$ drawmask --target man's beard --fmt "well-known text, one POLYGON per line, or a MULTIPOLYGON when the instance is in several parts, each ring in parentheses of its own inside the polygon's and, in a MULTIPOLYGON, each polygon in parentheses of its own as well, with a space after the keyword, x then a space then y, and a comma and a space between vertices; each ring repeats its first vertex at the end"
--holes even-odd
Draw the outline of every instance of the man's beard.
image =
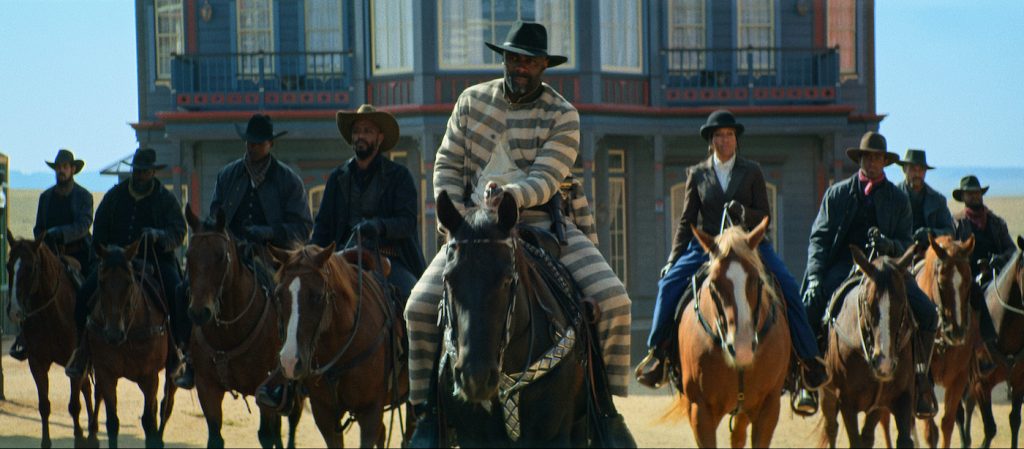
POLYGON ((972 210, 976 211, 980 211, 984 209, 985 207, 984 203, 983 202, 979 202, 977 203, 967 204, 967 207, 972 210))
POLYGON ((510 97, 521 98, 535 91, 539 84, 535 83, 533 79, 528 77, 525 84, 520 84, 515 81, 515 76, 511 74, 506 74, 505 79, 505 83, 508 90, 508 94, 510 97))
POLYGON ((908 178, 908 182, 910 186, 911 187, 916 190, 921 188, 922 187, 923 187, 924 182, 923 178, 908 178))
POLYGON ((133 179, 131 180, 132 188, 137 192, 144 192, 149 190, 152 186, 154 179, 151 179, 147 181, 141 181, 133 179))
POLYGON ((72 184, 73 182, 73 177, 69 176, 65 179, 61 179, 61 175, 57 174, 56 179, 57 186, 64 188, 72 184))
POLYGON ((354 145, 354 149, 356 156, 359 160, 365 161, 373 156, 375 148, 368 142, 363 140, 357 140, 354 145))

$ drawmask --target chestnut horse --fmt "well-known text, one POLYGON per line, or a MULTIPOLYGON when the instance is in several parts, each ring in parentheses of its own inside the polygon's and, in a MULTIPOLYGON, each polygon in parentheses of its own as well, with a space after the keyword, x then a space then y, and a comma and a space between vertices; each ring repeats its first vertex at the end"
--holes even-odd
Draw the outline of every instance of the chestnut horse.
MULTIPOLYGON (((986 303, 998 335, 998 340, 991 354, 998 367, 988 376, 975 378, 972 383, 971 394, 973 398, 967 401, 962 435, 969 437, 971 419, 974 407, 973 400, 977 401, 983 418, 985 438, 981 446, 988 448, 996 434, 996 426, 991 406, 991 394, 994 387, 1001 382, 1006 381, 1012 406, 1009 418, 1012 447, 1018 447, 1018 437, 1021 420, 1021 407, 1024 402, 1024 363, 1019 363, 1024 354, 1024 282, 1024 238, 1018 236, 1017 240, 1018 250, 1004 266, 997 277, 988 285, 984 292, 986 303)), ((965 444, 969 444, 969 439, 965 439, 965 444)))
POLYGON ((905 286, 905 274, 916 249, 912 246, 898 259, 880 257, 871 262, 858 247, 850 245, 850 249, 854 262, 862 273, 858 283, 847 291, 840 290, 842 307, 830 326, 826 366, 832 380, 821 389, 821 410, 824 427, 821 444, 835 447, 838 431, 837 414, 841 412, 851 447, 872 447, 875 429, 886 409, 896 417, 898 447, 912 447, 914 375, 912 340, 915 328, 905 286), (858 415, 861 411, 866 414, 862 428, 858 428, 858 415))
MULTIPOLYGON (((280 310, 280 326, 286 330, 280 361, 286 379, 301 381, 308 394, 315 421, 328 447, 341 447, 344 428, 340 421, 348 412, 360 426, 360 447, 384 446, 386 438, 383 416, 386 409, 399 407, 406 402, 408 391, 407 365, 396 351, 404 332, 400 313, 373 272, 350 264, 342 254, 335 254, 333 242, 327 249, 310 244, 293 252, 269 247, 274 259, 281 265, 277 272, 275 296, 280 310)), ((373 258, 357 252, 352 254, 360 265, 369 268, 373 258)), ((384 273, 389 271, 385 262, 384 273)))
MULTIPOLYGON (((166 313, 159 309, 150 289, 144 286, 144 275, 137 272, 133 260, 140 249, 141 240, 126 247, 97 245, 99 257, 97 299, 87 318, 87 337, 95 374, 97 410, 101 401, 106 403, 106 424, 109 447, 116 448, 118 443, 119 421, 117 414, 117 383, 120 378, 125 378, 139 385, 144 397, 144 406, 141 421, 147 447, 163 447, 163 432, 173 408, 175 388, 169 368, 165 374, 163 398, 159 409, 161 421, 157 422, 157 399, 160 370, 168 367, 168 356, 172 344, 166 313)), ((162 291, 158 285, 155 290, 162 291)))
MULTIPOLYGON (((51 448, 49 422, 50 409, 48 373, 52 364, 65 365, 70 356, 76 341, 74 320, 73 316, 76 296, 75 286, 59 259, 42 240, 18 240, 8 231, 10 250, 7 266, 11 289, 11 320, 22 325, 22 334, 28 345, 28 363, 37 388, 39 412, 42 426, 41 447, 51 448)), ((98 447, 97 433, 98 425, 92 404, 92 388, 86 376, 70 380, 70 399, 68 409, 72 418, 76 447, 86 444, 98 447), (80 396, 84 396, 88 421, 89 435, 86 441, 79 420, 81 406, 80 396)))
MULTIPOLYGON (((223 212, 218 213, 213 228, 205 228, 189 206, 185 206, 186 219, 192 231, 186 256, 190 294, 189 315, 194 325, 190 349, 195 369, 197 394, 208 426, 208 447, 224 447, 225 442, 221 434, 223 416, 222 402, 226 392, 254 395, 257 388, 278 363, 277 353, 281 346, 278 329, 277 308, 272 306, 271 292, 265 291, 254 272, 257 261, 251 267, 243 263, 239 246, 225 231, 223 212)), ((261 447, 283 447, 280 417, 276 411, 259 406, 260 422, 258 437, 261 447)), ((290 415, 289 447, 294 447, 296 426, 301 415, 301 407, 296 407, 290 415)))
POLYGON ((681 371, 681 392, 670 415, 687 415, 699 447, 717 446, 716 431, 721 419, 730 414, 734 416, 731 438, 731 447, 744 447, 747 439, 747 425, 751 426, 751 447, 768 447, 779 419, 781 392, 788 373, 791 347, 785 308, 773 279, 763 265, 757 252, 768 225, 767 217, 748 234, 739 226, 728 227, 719 237, 714 237, 693 226, 694 234, 701 246, 710 256, 708 277, 695 293, 694 305, 683 312, 678 330, 681 371))

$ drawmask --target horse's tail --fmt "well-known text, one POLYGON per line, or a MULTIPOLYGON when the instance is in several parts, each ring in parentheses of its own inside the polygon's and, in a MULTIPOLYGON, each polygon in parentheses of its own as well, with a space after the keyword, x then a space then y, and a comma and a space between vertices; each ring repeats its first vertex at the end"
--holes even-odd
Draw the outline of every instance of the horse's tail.
POLYGON ((682 393, 677 393, 671 406, 663 415, 659 420, 660 423, 674 423, 688 418, 689 413, 688 406, 688 402, 682 393))
POLYGON ((819 412, 819 416, 814 428, 814 432, 817 432, 819 437, 818 444, 818 448, 823 448, 828 447, 831 441, 826 428, 826 418, 823 413, 819 412))

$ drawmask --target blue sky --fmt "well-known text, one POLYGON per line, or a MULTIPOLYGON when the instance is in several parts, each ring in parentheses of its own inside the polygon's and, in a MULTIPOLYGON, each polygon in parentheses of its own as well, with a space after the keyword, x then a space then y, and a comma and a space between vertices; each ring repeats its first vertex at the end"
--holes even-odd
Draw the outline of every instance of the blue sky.
MULTIPOLYGON (((880 0, 876 2, 876 36, 877 112, 888 115, 880 127, 892 150, 902 153, 908 147, 927 149, 930 163, 945 166, 1024 166, 1024 144, 1017 134, 1024 126, 1024 58, 1019 54, 1024 45, 1024 0, 963 1, 957 0, 880 0)), ((68 147, 88 163, 86 171, 97 171, 136 149, 135 135, 127 123, 138 120, 134 12, 133 2, 126 0, 0 0, 0 57, 4 66, 0 73, 0 151, 11 156, 16 170, 29 173, 48 170, 43 161, 52 160, 58 148, 68 147)))

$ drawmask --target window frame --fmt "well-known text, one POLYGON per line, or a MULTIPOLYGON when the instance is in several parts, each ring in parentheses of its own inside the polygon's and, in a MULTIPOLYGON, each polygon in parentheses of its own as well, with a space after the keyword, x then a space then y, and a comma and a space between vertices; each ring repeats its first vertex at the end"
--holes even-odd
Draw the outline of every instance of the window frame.
POLYGON ((625 176, 627 160, 624 149, 608 149, 609 211, 609 248, 608 263, 622 282, 624 286, 628 286, 629 268, 629 231, 628 184, 625 176), (620 202, 612 204, 611 192, 617 188, 621 188, 620 202), (614 160, 621 161, 617 166, 613 165, 614 160), (618 229, 617 224, 621 225, 618 229))
POLYGON ((321 207, 324 193, 326 187, 326 183, 314 186, 307 189, 307 204, 312 217, 316 217, 321 207), (319 195, 319 201, 316 202, 314 207, 314 196, 319 195))
MULTIPOLYGON (((707 13, 708 9, 707 0, 668 0, 666 20, 667 38, 666 48, 673 48, 674 37, 677 32, 685 34, 685 29, 700 29, 701 42, 698 49, 707 49, 709 39, 708 32, 709 30, 707 13), (699 23, 685 24, 678 26, 674 25, 674 16, 679 13, 673 5, 679 5, 688 1, 692 1, 700 6, 700 19, 699 23)), ((671 54, 666 64, 669 71, 677 71, 685 76, 690 76, 698 73, 702 71, 708 70, 708 60, 707 53, 697 53, 698 61, 696 67, 692 69, 687 65, 685 53, 681 53, 677 69, 671 61, 671 54)))
MULTIPOLYGON (((501 69, 501 58, 496 58, 495 64, 449 64, 444 57, 444 32, 445 28, 444 17, 444 0, 437 0, 437 40, 439 44, 437 50, 437 57, 438 69, 442 71, 471 71, 501 69)), ((564 55, 569 59, 566 63, 546 70, 563 71, 576 69, 577 37, 576 4, 578 0, 543 0, 552 2, 563 1, 568 3, 567 19, 571 29, 567 34, 570 39, 566 47, 568 51, 564 55)), ((549 39, 549 51, 555 54, 559 54, 560 50, 553 50, 549 39)), ((479 2, 487 1, 496 2, 505 0, 474 0, 479 2)), ((521 21, 522 13, 521 8, 517 7, 519 17, 521 21)), ((503 40, 505 36, 496 36, 495 41, 503 40)), ((489 27, 493 30, 495 22, 491 20, 489 27)), ((545 28, 551 29, 545 22, 545 28)), ((488 52, 491 50, 484 47, 488 52)))
POLYGON ((643 2, 639 0, 599 0, 598 5, 601 18, 601 71, 606 72, 626 73, 635 74, 643 74, 645 65, 645 34, 643 8, 643 2), (632 49, 637 53, 637 66, 619 66, 607 64, 604 57, 604 49, 617 44, 614 43, 610 44, 604 41, 606 37, 606 24, 616 22, 612 20, 605 21, 605 14, 606 10, 605 6, 607 2, 625 3, 631 2, 635 4, 636 10, 636 48, 632 49))
POLYGON ((345 72, 344 61, 340 58, 335 60, 332 55, 313 55, 309 53, 324 53, 345 52, 346 46, 345 0, 304 0, 303 7, 303 32, 306 63, 305 71, 315 76, 330 76, 345 72), (331 1, 336 2, 338 11, 337 28, 311 28, 310 14, 318 12, 310 5, 318 1, 322 2, 331 1), (340 46, 335 49, 311 49, 309 44, 315 40, 310 38, 311 34, 320 33, 334 33, 335 31, 340 37, 340 46))
POLYGON ((778 55, 776 51, 778 39, 778 20, 776 16, 779 10, 778 0, 735 0, 735 6, 736 20, 735 20, 737 56, 736 65, 738 71, 745 72, 749 70, 756 76, 775 76, 778 66, 778 55), (754 1, 769 2, 768 26, 762 24, 750 25, 744 25, 741 21, 744 2, 756 2, 754 1), (770 41, 765 46, 750 46, 756 50, 751 51, 746 49, 749 43, 745 47, 743 43, 746 30, 756 27, 767 28, 770 41), (748 68, 746 55, 753 52, 755 61, 753 68, 748 68), (759 63, 757 54, 763 52, 768 54, 763 63, 759 63))
POLYGON ((276 73, 276 59, 274 54, 276 50, 275 19, 275 8, 273 0, 235 0, 235 47, 238 57, 237 74, 242 78, 258 77, 260 74, 258 66, 259 56, 262 52, 265 61, 263 75, 272 75, 276 73), (265 2, 267 11, 268 22, 265 28, 248 28, 243 30, 242 21, 244 1, 257 2, 265 2), (258 50, 254 52, 242 52, 243 35, 257 35, 257 33, 267 33, 269 48, 258 50))
POLYGON ((154 0, 153 4, 154 32, 154 74, 155 84, 160 85, 170 86, 173 73, 172 66, 173 56, 184 51, 184 0, 154 0), (177 48, 168 52, 166 72, 161 72, 161 61, 164 50, 160 40, 167 37, 175 38, 177 48), (161 33, 161 20, 167 20, 177 9, 177 28, 175 33, 161 33))
POLYGON ((840 81, 844 81, 859 78, 859 66, 860 60, 858 52, 859 45, 858 38, 858 26, 859 20, 858 9, 859 9, 857 0, 847 0, 852 8, 851 15, 851 23, 848 30, 844 29, 843 32, 847 32, 852 34, 851 38, 852 48, 844 49, 833 40, 832 20, 833 14, 833 10, 838 9, 834 1, 827 2, 825 23, 827 44, 829 48, 836 48, 838 53, 840 74, 840 81), (852 66, 848 67, 844 67, 843 62, 843 56, 844 50, 848 50, 852 61, 852 66))
MULTIPOLYGON (((378 35, 391 36, 389 32, 378 33, 377 13, 378 3, 386 1, 391 1, 400 6, 408 9, 411 20, 417 0, 370 0, 370 22, 371 32, 369 64, 373 75, 378 76, 404 74, 408 74, 414 71, 415 62, 414 45, 416 38, 413 34, 411 22, 407 27, 395 27, 403 32, 408 32, 408 36, 400 35, 398 39, 400 52, 404 48, 409 54, 398 54, 400 60, 408 57, 408 61, 402 61, 402 65, 394 67, 378 67, 377 60, 378 52, 378 35), (402 39, 412 40, 408 45, 402 45, 402 39)), ((400 16, 405 14, 400 12, 400 16)))

